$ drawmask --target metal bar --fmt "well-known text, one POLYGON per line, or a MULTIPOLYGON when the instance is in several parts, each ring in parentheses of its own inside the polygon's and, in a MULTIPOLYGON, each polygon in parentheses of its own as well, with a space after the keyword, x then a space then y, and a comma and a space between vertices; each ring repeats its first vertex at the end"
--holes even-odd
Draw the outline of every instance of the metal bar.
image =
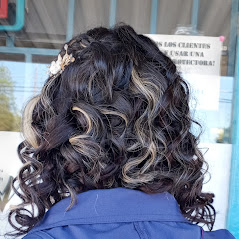
POLYGON ((24 25, 25 11, 25 0, 17 0, 16 5, 16 23, 13 25, 8 25, 10 26, 4 25, 0 25, 0 31, 18 31, 22 29, 24 25))
POLYGON ((236 237, 234 238, 239 238, 239 229, 238 231, 239 225, 238 219, 239 211, 239 173, 238 175, 239 167, 239 38, 237 41, 237 49, 235 74, 234 95, 233 117, 232 130, 232 149, 231 170, 230 177, 229 198, 229 202, 227 218, 227 229, 236 237))
POLYGON ((158 6, 158 0, 152 0, 151 7, 151 13, 150 28, 150 34, 156 34, 157 30, 157 22, 158 6))
POLYGON ((8 35, 6 38, 6 46, 9 47, 14 47, 15 35, 8 35))
POLYGON ((227 75, 229 76, 233 76, 235 68, 234 67, 235 59, 236 55, 235 50, 237 42, 237 34, 238 16, 238 11, 239 1, 237 0, 232 0, 231 11, 231 15, 230 34, 229 43, 228 58, 228 62, 227 75))
MULTIPOLYGON (((26 87, 27 87, 31 86, 32 82, 32 74, 33 76, 32 71, 33 71, 32 60, 32 54, 28 53, 26 53, 25 56, 25 63, 26 61, 25 68, 24 85, 26 87)), ((30 93, 29 92, 24 90, 24 101, 29 98, 29 96, 32 94, 30 93)))
POLYGON ((66 41, 68 41, 72 38, 74 30, 74 20, 75 4, 75 0, 68 0, 68 15, 67 26, 66 41))
POLYGON ((0 52, 3 53, 21 54, 25 54, 42 55, 50 55, 55 56, 53 55, 58 55, 58 54, 60 50, 58 49, 51 49, 33 48, 15 47, 0 47, 0 52))
POLYGON ((199 4, 199 0, 193 0, 192 12, 191 19, 191 23, 193 32, 196 32, 197 30, 198 24, 198 20, 199 4))
POLYGON ((111 0, 110 3, 110 11, 109 22, 109 26, 112 27, 114 26, 116 22, 116 18, 117 4, 117 0, 111 0))
POLYGON ((26 63, 32 63, 32 55, 28 53, 29 54, 25 54, 25 59, 26 63))

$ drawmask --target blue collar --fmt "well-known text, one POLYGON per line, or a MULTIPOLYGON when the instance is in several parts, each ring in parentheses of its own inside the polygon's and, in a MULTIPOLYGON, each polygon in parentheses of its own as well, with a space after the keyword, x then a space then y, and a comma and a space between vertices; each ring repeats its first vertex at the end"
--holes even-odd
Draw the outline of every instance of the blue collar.
POLYGON ((123 188, 115 188, 113 189, 103 189, 91 190, 77 195, 77 204, 67 211, 66 210, 70 203, 70 198, 63 199, 52 207, 45 215, 43 219, 38 226, 34 227, 31 232, 67 225, 80 224, 109 223, 143 221, 167 221, 184 222, 189 223, 183 216, 180 211, 178 204, 174 197, 170 193, 147 194, 141 191, 123 188))

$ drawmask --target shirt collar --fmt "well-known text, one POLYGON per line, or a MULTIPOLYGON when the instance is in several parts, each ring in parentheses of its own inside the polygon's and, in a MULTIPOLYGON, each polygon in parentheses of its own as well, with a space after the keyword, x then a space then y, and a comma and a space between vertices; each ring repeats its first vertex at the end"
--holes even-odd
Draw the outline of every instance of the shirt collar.
POLYGON ((70 210, 66 211, 67 207, 70 205, 70 198, 66 198, 55 204, 52 208, 48 210, 43 219, 32 231, 37 231, 65 225, 74 224, 108 223, 142 221, 173 221, 190 223, 183 217, 180 211, 178 203, 172 195, 166 192, 165 193, 149 194, 136 190, 123 188, 119 187, 120 188, 108 189, 101 189, 91 190, 77 195, 77 202, 70 210))

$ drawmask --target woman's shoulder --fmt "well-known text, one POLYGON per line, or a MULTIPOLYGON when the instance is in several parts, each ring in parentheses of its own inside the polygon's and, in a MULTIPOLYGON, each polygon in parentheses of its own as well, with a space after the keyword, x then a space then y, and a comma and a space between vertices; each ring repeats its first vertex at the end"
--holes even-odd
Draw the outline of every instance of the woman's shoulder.
POLYGON ((22 238, 23 239, 52 239, 54 238, 47 233, 43 231, 37 231, 39 232, 34 232, 29 234, 29 233, 22 238))
POLYGON ((235 238, 228 230, 224 229, 222 229, 218 230, 209 232, 203 232, 203 237, 201 238, 206 239, 235 239, 235 238))
MULTIPOLYGON (((229 231, 225 229, 222 229, 220 230, 208 232, 203 231, 201 239, 235 239, 235 238, 229 231)), ((52 239, 57 237, 53 237, 47 233, 43 231, 37 231, 39 232, 30 233, 32 234, 28 234, 22 239, 52 239)), ((177 235, 177 238, 179 238, 179 235, 177 235)), ((69 237, 67 238, 71 238, 73 237, 69 237)))

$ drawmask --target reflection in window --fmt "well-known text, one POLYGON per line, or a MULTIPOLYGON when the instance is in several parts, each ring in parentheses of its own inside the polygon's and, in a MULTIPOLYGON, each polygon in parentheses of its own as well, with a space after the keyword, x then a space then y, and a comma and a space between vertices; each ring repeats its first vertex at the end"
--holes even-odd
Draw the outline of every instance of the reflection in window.
POLYGON ((20 115, 16 109, 16 106, 14 94, 14 82, 11 76, 9 69, 5 66, 0 66, 0 130, 3 131, 19 131, 20 129, 20 115))

